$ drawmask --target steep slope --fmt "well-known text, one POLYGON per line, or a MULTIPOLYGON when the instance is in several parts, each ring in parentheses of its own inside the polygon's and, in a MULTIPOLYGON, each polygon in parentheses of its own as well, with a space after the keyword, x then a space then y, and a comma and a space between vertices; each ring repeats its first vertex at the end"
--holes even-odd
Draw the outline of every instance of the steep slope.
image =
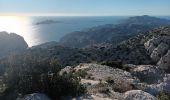
POLYGON ((131 17, 126 20, 125 20, 121 23, 117 25, 107 24, 109 25, 104 25, 96 27, 91 28, 85 31, 79 31, 68 34, 61 39, 60 42, 62 44, 66 46, 73 47, 85 47, 97 44, 104 43, 110 43, 115 45, 119 43, 124 40, 125 40, 142 32, 145 32, 159 26, 166 25, 170 23, 170 21, 169 20, 152 17, 145 15, 143 16, 141 16, 131 17))
POLYGON ((168 68, 170 65, 169 53, 170 37, 170 26, 165 26, 167 27, 162 27, 154 29, 148 32, 144 33, 132 38, 122 42, 116 47, 111 48, 108 50, 110 55, 109 59, 112 60, 119 60, 123 62, 124 63, 141 64, 157 64, 161 67, 168 70, 168 68))
POLYGON ((10 53, 23 51, 23 50, 27 49, 28 45, 27 44, 23 38, 23 37, 20 36, 14 33, 10 33, 10 34, 6 32, 0 32, 0 58, 10 54, 10 53))

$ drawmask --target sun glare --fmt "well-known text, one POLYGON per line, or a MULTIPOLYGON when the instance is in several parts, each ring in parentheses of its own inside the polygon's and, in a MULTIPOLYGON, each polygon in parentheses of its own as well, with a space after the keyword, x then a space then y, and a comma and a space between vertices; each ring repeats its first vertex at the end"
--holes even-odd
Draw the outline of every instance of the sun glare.
POLYGON ((31 23, 30 22, 28 18, 23 16, 0 16, 0 31, 5 31, 11 33, 15 33, 24 37, 24 39, 29 43, 27 44, 31 45, 29 42, 31 41, 32 37, 29 33, 30 33, 30 30, 33 30, 29 27, 28 26, 30 25, 27 25, 31 23))
POLYGON ((21 17, 13 16, 1 16, 0 19, 0 31, 15 32, 19 34, 21 29, 22 29, 23 25, 22 27, 23 23, 22 18, 21 17))

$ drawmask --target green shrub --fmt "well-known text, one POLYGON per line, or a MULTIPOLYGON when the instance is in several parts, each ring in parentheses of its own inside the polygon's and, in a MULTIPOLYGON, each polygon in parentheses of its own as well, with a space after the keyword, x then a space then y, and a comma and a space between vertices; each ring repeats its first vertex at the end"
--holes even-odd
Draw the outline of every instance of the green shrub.
POLYGON ((76 76, 84 78, 88 75, 86 71, 84 70, 80 70, 82 69, 79 70, 73 74, 77 75, 76 76))
MULTIPOLYGON (((16 56, 12 59, 10 59, 8 60, 10 61, 5 64, 7 69, 6 71, 7 75, 5 77, 5 83, 7 86, 7 88, 3 94, 5 97, 6 95, 5 99, 12 91, 16 92, 16 94, 22 94, 22 95, 34 93, 44 93, 48 95, 51 98, 55 100, 58 99, 60 99, 61 96, 77 96, 85 92, 85 88, 84 86, 80 84, 80 79, 73 74, 69 73, 70 74, 65 73, 62 77, 58 74, 61 69, 61 68, 57 60, 55 59, 46 59, 39 57, 38 57, 31 55, 25 55, 23 56, 16 56)), ((79 72, 81 76, 84 76, 85 75, 83 71, 79 72)))
POLYGON ((163 91, 162 91, 157 95, 157 99, 160 100, 170 100, 170 94, 167 93, 163 91))
POLYGON ((115 67, 121 69, 123 68, 122 62, 118 61, 104 61, 99 64, 104 65, 106 65, 111 67, 115 67))

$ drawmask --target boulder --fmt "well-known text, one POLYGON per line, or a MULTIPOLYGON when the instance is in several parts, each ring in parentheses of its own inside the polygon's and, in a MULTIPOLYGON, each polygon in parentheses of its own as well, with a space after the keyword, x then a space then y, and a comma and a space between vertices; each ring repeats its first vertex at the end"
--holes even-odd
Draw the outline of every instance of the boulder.
POLYGON ((133 90, 125 92, 125 100, 157 100, 156 97, 155 97, 152 95, 146 92, 139 90, 133 90))
POLYGON ((17 100, 52 100, 44 94, 36 93, 32 93, 34 94, 30 94, 26 95, 22 98, 18 98, 17 100))
POLYGON ((151 65, 137 65, 136 68, 135 67, 132 71, 131 69, 131 73, 135 76, 140 79, 141 82, 146 82, 148 84, 158 83, 159 81, 163 79, 163 73, 157 66, 151 65))

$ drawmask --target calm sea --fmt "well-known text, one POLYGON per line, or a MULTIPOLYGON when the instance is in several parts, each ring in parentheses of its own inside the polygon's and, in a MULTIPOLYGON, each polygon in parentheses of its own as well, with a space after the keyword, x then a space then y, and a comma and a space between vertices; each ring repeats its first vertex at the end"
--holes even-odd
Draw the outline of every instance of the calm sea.
POLYGON ((31 45, 35 45, 40 44, 45 42, 54 41, 59 41, 61 37, 63 37, 65 35, 75 31, 79 31, 84 30, 88 28, 94 27, 99 25, 110 24, 115 24, 119 23, 119 22, 128 17, 117 17, 113 16, 115 17, 31 17, 32 26, 34 30, 34 34, 36 34, 36 38, 34 38, 30 44, 31 45), (49 23, 47 24, 43 23, 36 25, 36 23, 40 22, 44 22, 48 20, 53 21, 55 21, 50 24, 49 23))

